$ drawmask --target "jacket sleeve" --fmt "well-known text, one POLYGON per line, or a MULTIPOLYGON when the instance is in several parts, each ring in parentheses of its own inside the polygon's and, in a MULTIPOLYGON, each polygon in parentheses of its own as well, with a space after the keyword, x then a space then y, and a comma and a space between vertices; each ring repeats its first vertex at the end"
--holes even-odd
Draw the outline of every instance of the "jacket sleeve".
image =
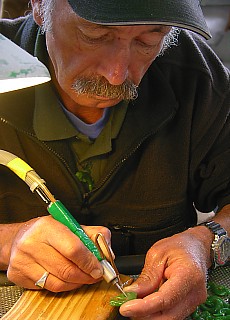
POLYGON ((201 211, 205 212, 217 209, 217 210, 230 203, 230 115, 230 88, 229 71, 215 61, 212 73, 210 71, 209 81, 203 86, 203 90, 200 94, 198 106, 199 110, 194 113, 193 126, 197 130, 193 130, 192 137, 192 141, 191 162, 190 167, 192 190, 195 190, 194 197, 194 203, 196 208, 201 211))

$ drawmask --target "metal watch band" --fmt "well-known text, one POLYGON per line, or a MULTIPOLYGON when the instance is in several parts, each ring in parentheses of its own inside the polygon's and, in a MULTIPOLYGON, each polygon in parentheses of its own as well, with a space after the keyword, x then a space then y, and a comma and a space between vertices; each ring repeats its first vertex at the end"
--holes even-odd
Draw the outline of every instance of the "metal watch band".
POLYGON ((226 235, 227 233, 225 229, 221 227, 219 223, 216 223, 216 222, 212 220, 213 221, 210 221, 202 224, 205 226, 209 228, 214 234, 214 235, 218 235, 219 237, 223 235, 226 235))
POLYGON ((213 268, 215 268, 221 265, 223 265, 227 262, 224 260, 222 260, 222 250, 224 250, 223 245, 223 243, 229 243, 230 240, 228 236, 227 237, 227 232, 220 224, 215 222, 213 220, 199 224, 205 226, 214 234, 214 239, 211 246, 211 257, 213 261, 212 269, 213 268), (220 248, 222 247, 223 249, 220 248))

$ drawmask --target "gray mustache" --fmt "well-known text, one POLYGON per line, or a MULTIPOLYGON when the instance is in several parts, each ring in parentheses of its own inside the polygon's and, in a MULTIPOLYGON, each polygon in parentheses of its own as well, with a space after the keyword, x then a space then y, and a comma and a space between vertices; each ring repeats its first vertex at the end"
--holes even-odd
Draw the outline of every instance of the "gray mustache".
POLYGON ((115 99, 130 100, 135 100, 138 96, 138 86, 129 80, 125 80, 121 85, 112 85, 103 77, 95 77, 89 78, 83 77, 76 80, 72 85, 72 89, 79 95, 83 94, 88 96, 95 95, 107 98, 115 99))

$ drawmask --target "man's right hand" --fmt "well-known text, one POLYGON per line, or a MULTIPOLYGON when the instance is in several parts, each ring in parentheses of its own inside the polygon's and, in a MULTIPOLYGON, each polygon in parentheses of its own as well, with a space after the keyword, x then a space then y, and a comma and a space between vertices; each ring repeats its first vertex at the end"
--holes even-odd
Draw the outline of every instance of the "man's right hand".
MULTIPOLYGON (((32 289, 38 289, 34 284, 46 271, 50 272, 45 284, 45 289, 55 292, 66 291, 74 289, 86 284, 94 283, 101 279, 103 273, 103 269, 100 263, 97 259, 84 245, 77 236, 72 233, 68 228, 54 219, 50 216, 43 217, 34 219, 20 225, 12 241, 9 259, 9 263, 7 273, 9 280, 22 287, 32 289)), ((92 227, 82 226, 91 239, 98 232, 102 232, 110 245, 110 231, 104 227, 92 227)))

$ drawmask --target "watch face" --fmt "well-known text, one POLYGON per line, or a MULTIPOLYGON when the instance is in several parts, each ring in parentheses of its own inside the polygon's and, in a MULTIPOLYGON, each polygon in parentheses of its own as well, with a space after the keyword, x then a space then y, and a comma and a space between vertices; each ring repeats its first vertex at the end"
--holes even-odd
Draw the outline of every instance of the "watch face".
POLYGON ((230 238, 226 236, 222 236, 224 237, 220 237, 218 241, 215 246, 214 251, 215 261, 218 265, 222 265, 226 264, 226 263, 230 258, 230 238))

